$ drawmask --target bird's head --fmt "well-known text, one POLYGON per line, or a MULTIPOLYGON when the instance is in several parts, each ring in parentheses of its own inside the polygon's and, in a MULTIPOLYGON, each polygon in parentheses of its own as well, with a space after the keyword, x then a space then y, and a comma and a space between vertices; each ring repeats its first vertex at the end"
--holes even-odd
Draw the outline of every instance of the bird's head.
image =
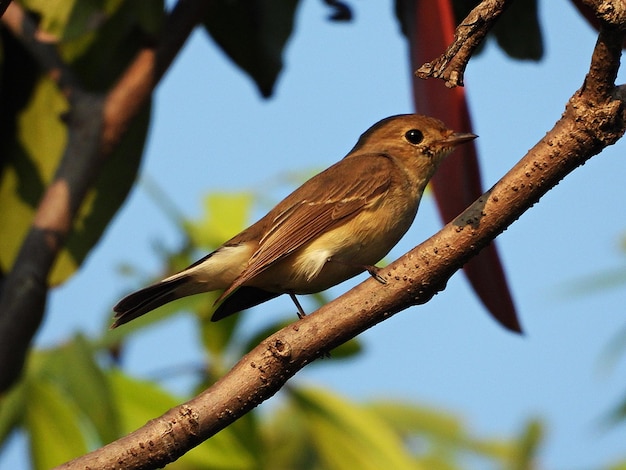
POLYGON ((447 128, 440 120, 426 116, 414 114, 406 114, 388 117, 378 122, 363 133, 350 154, 369 154, 373 153, 386 154, 398 159, 405 160, 405 164, 412 166, 416 165, 435 168, 457 145, 476 139, 476 134, 456 132, 447 128))

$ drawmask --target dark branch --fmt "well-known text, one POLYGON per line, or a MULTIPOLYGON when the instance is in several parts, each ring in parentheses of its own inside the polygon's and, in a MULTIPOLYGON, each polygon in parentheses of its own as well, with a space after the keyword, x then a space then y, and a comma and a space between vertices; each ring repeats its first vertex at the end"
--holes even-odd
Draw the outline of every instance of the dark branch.
POLYGON ((36 60, 42 70, 57 84, 60 89, 66 93, 79 87, 79 82, 73 72, 67 65, 59 55, 55 44, 51 43, 42 42, 37 39, 37 25, 33 20, 18 3, 13 2, 8 7, 1 21, 22 44, 33 58, 36 60))
POLYGON ((582 0, 583 4, 592 9, 598 20, 606 26, 611 25, 619 29, 622 29, 626 28, 626 4, 623 2, 612 0, 582 0))
POLYGON ((47 277, 72 227, 74 218, 88 191, 94 183, 104 161, 121 139, 132 120, 147 102, 156 85, 165 72, 195 26, 202 19, 209 2, 201 0, 180 0, 169 16, 159 42, 154 49, 143 49, 107 96, 97 96, 82 91, 70 68, 61 59, 54 48, 38 41, 35 34, 37 27, 18 5, 13 3, 2 20, 39 63, 43 71, 51 77, 68 97, 70 104, 68 127, 68 143, 54 178, 40 202, 32 225, 21 247, 13 267, 4 280, 0 294, 0 390, 6 390, 19 377, 29 345, 43 318, 47 294, 47 277))
POLYGON ((10 0, 0 0, 0 18, 4 14, 11 2, 10 0))
POLYGON ((490 30, 493 25, 504 11, 511 4, 512 0, 484 0, 476 6, 456 29, 454 39, 443 55, 431 62, 425 63, 414 73, 421 79, 434 78, 444 79, 446 84, 450 88, 463 85, 464 72, 471 56, 490 30))

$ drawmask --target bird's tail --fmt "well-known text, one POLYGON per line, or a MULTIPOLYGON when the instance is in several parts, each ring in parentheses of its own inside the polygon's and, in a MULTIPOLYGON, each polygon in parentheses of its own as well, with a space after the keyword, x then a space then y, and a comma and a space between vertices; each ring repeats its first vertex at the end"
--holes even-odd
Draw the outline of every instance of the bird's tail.
POLYGON ((113 329, 157 308, 171 301, 203 291, 197 284, 190 275, 181 273, 181 275, 169 278, 144 288, 129 295, 118 302, 113 309, 115 311, 114 322, 110 328, 113 329))

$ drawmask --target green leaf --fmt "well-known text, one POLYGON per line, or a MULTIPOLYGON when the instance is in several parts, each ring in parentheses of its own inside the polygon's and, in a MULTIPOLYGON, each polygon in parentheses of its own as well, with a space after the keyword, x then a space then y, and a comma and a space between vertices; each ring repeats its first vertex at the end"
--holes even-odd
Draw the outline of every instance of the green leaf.
POLYGON ((25 426, 29 436, 31 456, 35 469, 48 469, 81 455, 87 451, 87 446, 82 432, 80 412, 73 402, 72 397, 66 395, 61 389, 51 382, 43 380, 29 380, 27 386, 28 405, 25 417, 25 426))
POLYGON ((136 2, 121 0, 21 0, 22 5, 30 11, 36 13, 39 18, 38 26, 40 30, 40 34, 45 33, 47 41, 60 42, 66 42, 76 40, 97 32, 101 25, 117 13, 121 8, 126 8, 126 16, 130 16, 140 24, 143 30, 150 33, 156 33, 161 25, 163 14, 163 1, 153 1, 136 2), (131 10, 132 14, 128 15, 131 10))
MULTIPOLYGON (((109 376, 116 396, 125 434, 129 433, 142 426, 148 421, 159 416, 183 401, 169 394, 152 382, 142 381, 128 377, 118 371, 112 371, 109 376)), ((190 468, 217 468, 227 470, 249 469, 253 467, 255 457, 251 455, 244 442, 240 441, 234 431, 228 427, 181 457, 172 467, 190 468)))
POLYGON ((457 417, 452 414, 413 404, 409 404, 393 400, 395 401, 379 401, 373 402, 366 406, 370 409, 400 432, 404 434, 409 433, 417 433, 428 434, 434 436, 439 440, 454 441, 458 441, 464 439, 464 430, 462 421, 457 417))
POLYGON ((74 404, 97 433, 101 444, 107 443, 119 437, 121 430, 112 393, 106 376, 95 360, 95 353, 92 347, 81 335, 77 335, 73 340, 57 348, 43 352, 41 371, 39 376, 45 376, 48 380, 52 380, 65 391, 66 395, 71 396, 74 404))
POLYGON ((539 24, 537 4, 537 0, 518 0, 511 3, 511 5, 496 23, 493 28, 491 34, 495 35, 497 42, 504 52, 514 59, 539 60, 543 57, 543 41, 541 29, 539 24))
POLYGON ((422 456, 445 455, 447 461, 451 463, 458 454, 470 452, 488 459, 500 462, 509 462, 514 452, 514 446, 510 443, 497 440, 482 439, 471 435, 460 418, 448 412, 444 412, 410 403, 404 403, 397 401, 376 401, 366 406, 369 409, 395 429, 401 434, 407 436, 419 436, 423 443, 422 456))
POLYGON ((152 382, 132 378, 117 370, 113 370, 107 373, 118 408, 118 412, 120 416, 122 433, 126 434, 145 424, 149 420, 160 415, 180 402, 179 400, 152 382))
POLYGON ((616 366, 619 360, 623 357, 626 352, 626 326, 622 326, 613 336, 603 350, 597 362, 604 371, 609 370, 616 366))
POLYGON ((613 426, 623 424, 626 419, 626 395, 615 408, 609 412, 607 417, 605 418, 605 422, 609 425, 613 426))
MULTIPOLYGON (((330 351, 330 356, 332 360, 346 359, 350 359, 354 358, 358 355, 363 351, 362 343, 360 342, 358 338, 354 338, 338 346, 330 351)), ((318 360, 316 363, 320 363, 318 360)))
MULTIPOLYGON (((217 293, 212 293, 207 308, 199 315, 200 323, 200 331, 202 342, 205 348, 211 355, 213 361, 223 359, 228 349, 232 346, 231 341, 236 338, 234 336, 241 319, 240 315, 232 315, 218 322, 213 322, 209 319, 214 311, 213 304, 218 297, 217 293)), ((227 367, 226 364, 220 364, 217 370, 212 371, 219 376, 223 375, 227 370, 222 370, 222 367, 227 367)))
POLYGON ((198 221, 188 222, 186 228, 192 242, 195 246, 213 249, 219 246, 245 228, 249 221, 254 199, 252 193, 241 192, 239 193, 211 193, 205 196, 203 218, 198 221))
POLYGON ((102 12, 100 8, 100 1, 93 0, 21 0, 24 7, 38 14, 40 18, 39 25, 40 31, 47 33, 47 40, 61 41, 65 39, 75 38, 83 34, 92 29, 102 12))
POLYGON ((321 467, 317 463, 317 456, 311 447, 313 443, 309 436, 306 423, 307 417, 302 413, 297 412, 293 406, 281 406, 264 420, 262 429, 264 448, 262 468, 293 469, 307 470, 321 467))
POLYGON ((406 450, 400 437, 387 423, 365 408, 354 404, 326 391, 318 389, 299 389, 291 389, 291 394, 299 410, 306 418, 306 425, 316 452, 318 452, 324 468, 343 470, 351 470, 355 468, 377 470, 383 468, 392 468, 397 470, 421 468, 406 450))
POLYGON ((513 460, 513 464, 512 468, 516 470, 532 470, 535 466, 537 459, 538 450, 544 436, 544 431, 542 423, 537 420, 531 420, 526 425, 521 436, 520 436, 517 454, 513 460))
POLYGON ((298 0, 220 0, 211 3, 204 24, 210 35, 230 58, 254 80, 263 97, 271 97, 277 77, 283 66, 282 58, 285 45, 291 34, 298 0))
POLYGON ((565 281, 558 290, 559 295, 571 300, 585 296, 602 293, 609 290, 623 288, 626 284, 626 265, 620 267, 598 271, 588 275, 584 275, 577 279, 565 281))
MULTIPOLYGON (((64 126, 58 117, 67 109, 67 103, 48 79, 35 80, 32 90, 25 90, 20 87, 13 89, 10 83, 2 90, 3 94, 8 93, 16 93, 15 97, 2 97, 10 102, 9 106, 0 109, 2 121, 11 119, 3 113, 11 111, 10 107, 25 106, 15 118, 15 134, 9 136, 2 131, 1 136, 3 172, 0 176, 0 210, 3 214, 3 223, 0 227, 0 238, 4 241, 0 245, 0 266, 3 273, 10 270, 34 215, 34 209, 43 193, 44 187, 52 178, 56 163, 59 159, 66 142, 64 126)), ((13 57, 14 51, 9 48, 6 52, 13 57)), ((17 79, 11 72, 7 80, 17 79)), ((24 77, 28 83, 30 77, 24 77)))
POLYGON ((24 381, 20 381, 7 393, 0 397, 0 449, 8 437, 22 422, 26 407, 27 400, 26 391, 26 387, 24 381))

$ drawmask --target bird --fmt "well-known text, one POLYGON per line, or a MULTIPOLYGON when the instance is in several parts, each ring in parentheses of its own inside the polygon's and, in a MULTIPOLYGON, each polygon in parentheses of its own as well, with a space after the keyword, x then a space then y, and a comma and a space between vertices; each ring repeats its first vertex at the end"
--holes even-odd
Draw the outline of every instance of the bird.
POLYGON ((449 130, 439 119, 417 114, 400 114, 380 120, 361 135, 356 144, 344 158, 302 184, 258 221, 235 236, 211 253, 179 272, 122 298, 114 307, 114 321, 110 328, 115 328, 176 299, 209 291, 222 291, 211 319, 215 321, 287 293, 295 303, 300 319, 305 314, 296 296, 320 292, 366 271, 381 282, 386 282, 375 265, 395 246, 413 223, 424 191, 440 162, 459 145, 477 138, 476 134, 449 130))

